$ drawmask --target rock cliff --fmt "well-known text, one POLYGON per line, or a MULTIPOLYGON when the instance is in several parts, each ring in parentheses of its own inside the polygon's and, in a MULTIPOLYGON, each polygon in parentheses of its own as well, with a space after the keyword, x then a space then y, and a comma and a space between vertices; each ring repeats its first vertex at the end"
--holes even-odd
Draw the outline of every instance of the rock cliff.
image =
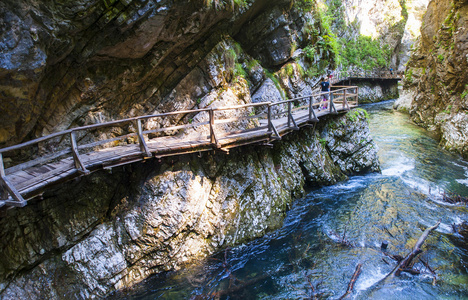
POLYGON ((405 85, 404 84, 405 94, 396 105, 400 109, 408 110, 413 121, 439 134, 441 139, 441 145, 447 149, 455 151, 468 158, 468 87, 468 48, 468 1, 456 1, 444 0, 442 1, 431 1, 425 14, 421 30, 422 34, 407 66, 405 85))
POLYGON ((0 86, 2 101, 0 108, 0 147, 9 145, 72 127, 142 114, 196 107, 198 99, 213 91, 220 90, 240 76, 247 80, 250 95, 257 99, 264 98, 265 87, 275 85, 277 92, 269 92, 270 97, 291 97, 309 93, 329 69, 369 69, 395 67, 401 65, 407 52, 401 45, 411 44, 409 20, 417 20, 425 1, 388 0, 366 1, 273 0, 203 1, 94 0, 90 1, 50 1, 47 5, 31 0, 7 0, 0 3, 1 30, 0 35, 0 86), (208 57, 215 47, 225 47, 212 68, 208 57), (364 62, 351 59, 357 53, 365 54, 364 62), (378 38, 375 42, 361 38, 361 33, 378 38), (384 55, 379 54, 383 48, 387 50, 384 55))
MULTIPOLYGON (((354 31, 346 32, 339 18, 332 22, 332 14, 351 8, 346 2, 328 1, 328 10, 322 1, 259 0, 217 1, 126 0, 58 1, 7 0, 0 3, 0 94, 2 98, 0 126, 0 145, 5 146, 72 127, 139 115, 178 110, 265 101, 276 101, 310 94, 327 70, 340 68, 340 31, 345 39, 352 40, 354 31)), ((130 286, 152 274, 175 268, 227 246, 250 240, 280 226, 288 206, 294 198, 303 194, 305 185, 333 184, 351 174, 379 170, 375 146, 369 138, 365 112, 356 110, 343 116, 332 116, 311 128, 289 136, 270 149, 258 146, 245 147, 232 151, 230 155, 208 153, 156 160, 115 169, 110 174, 104 171, 49 191, 23 208, 6 211, 0 221, 3 258, 0 263, 0 294, 3 299, 82 298, 101 297, 114 290, 130 286)), ((171 124, 188 123, 199 115, 170 120, 171 124)), ((379 10, 372 4, 372 15, 379 24, 379 10)), ((53 142, 35 151, 54 150, 53 142)), ((392 37, 393 47, 397 47, 399 37, 392 37)), ((170 125, 155 122, 154 127, 170 125)), ((389 53, 399 53, 389 46, 389 53)), ((366 67, 373 66, 374 58, 366 67)), ((352 9, 361 7, 358 2, 352 9)), ((361 26, 355 22, 353 28, 361 26)))

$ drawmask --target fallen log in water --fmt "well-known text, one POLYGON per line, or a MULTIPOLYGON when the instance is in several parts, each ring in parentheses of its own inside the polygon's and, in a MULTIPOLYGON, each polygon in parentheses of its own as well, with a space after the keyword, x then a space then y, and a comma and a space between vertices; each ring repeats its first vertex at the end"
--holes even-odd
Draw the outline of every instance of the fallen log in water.
POLYGON ((361 272, 361 270, 362 264, 358 264, 356 267, 355 271, 348 285, 348 287, 345 294, 338 299, 345 299, 345 298, 350 295, 354 287, 354 285, 359 276, 361 272))
POLYGON ((426 229, 421 235, 412 250, 405 258, 398 262, 397 266, 388 274, 382 279, 368 289, 365 294, 370 295, 374 291, 387 283, 397 276, 398 276, 403 272, 407 272, 415 275, 421 273, 417 270, 413 269, 412 260, 418 255, 422 252, 421 248, 431 231, 432 231, 438 227, 441 221, 439 220, 435 225, 426 229))
POLYGON ((435 225, 426 229, 420 237, 417 242, 413 248, 412 252, 405 257, 397 266, 392 272, 394 276, 398 276, 402 273, 401 272, 406 270, 407 269, 413 269, 410 265, 413 259, 422 252, 421 248, 423 244, 427 238, 430 232, 437 228, 439 225, 441 221, 439 220, 435 225))

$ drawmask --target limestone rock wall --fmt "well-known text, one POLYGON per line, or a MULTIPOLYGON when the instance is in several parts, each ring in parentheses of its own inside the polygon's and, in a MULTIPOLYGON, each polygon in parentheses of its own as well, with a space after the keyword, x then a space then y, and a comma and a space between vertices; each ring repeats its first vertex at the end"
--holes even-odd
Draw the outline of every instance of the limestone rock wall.
POLYGON ((420 35, 420 29, 422 18, 426 10, 429 0, 348 0, 343 2, 345 3, 345 15, 347 24, 354 26, 356 31, 354 35, 360 34, 381 40, 383 45, 389 45, 392 50, 391 61, 389 66, 395 70, 404 71, 408 60, 411 48, 420 35))
MULTIPOLYGON (((47 5, 33 0, 8 0, 0 2, 0 97, 0 147, 72 127, 145 114, 266 101, 280 101, 287 97, 306 96, 314 90, 321 74, 307 74, 308 68, 320 64, 321 73, 332 67, 330 48, 322 47, 311 60, 302 50, 311 43, 318 43, 318 37, 305 30, 320 26, 316 14, 303 8, 300 1, 273 0, 225 1, 154 1, 140 0, 48 1, 47 5)), ((5 211, 0 223, 2 258, 0 262, 0 294, 2 299, 60 299, 101 297, 114 290, 130 286, 152 274, 181 267, 185 263, 210 254, 224 247, 250 240, 280 226, 288 206, 294 198, 303 194, 305 182, 312 185, 332 184, 349 174, 379 170, 375 146, 369 138, 365 112, 358 110, 346 116, 333 116, 310 129, 289 136, 271 149, 255 146, 233 150, 229 156, 221 154, 205 154, 151 161, 115 169, 110 173, 104 171, 47 191, 41 199, 31 200, 25 208, 5 211)), ((184 124, 204 117, 199 114, 146 123, 147 129, 176 124, 184 124)), ((54 151, 55 140, 35 151, 54 151)), ((238 123, 235 128, 248 128, 251 123, 238 123)), ((79 136, 79 142, 87 141, 91 136, 79 136)), ((180 134, 205 134, 188 130, 180 134)))
MULTIPOLYGON (((272 79, 282 98, 305 95, 315 88, 321 77, 327 70, 341 67, 333 59, 333 47, 327 41, 331 33, 326 30, 320 11, 325 4, 331 5, 335 2, 345 11, 346 26, 330 28, 338 37, 343 35, 342 28, 357 26, 356 34, 362 33, 378 36, 391 46, 396 56, 408 52, 399 46, 404 33, 404 26, 412 14, 417 16, 425 0, 413 1, 381 0, 377 1, 292 1, 288 0, 203 1, 137 0, 49 1, 47 5, 31 0, 7 0, 0 2, 0 18, 2 22, 0 33, 0 87, 2 102, 0 109, 0 147, 6 146, 73 127, 138 115, 199 107, 201 99, 222 89, 241 76, 247 81, 251 97, 261 88, 261 96, 255 96, 256 101, 263 99, 265 80, 272 79), (314 45, 316 52, 311 58, 305 49, 314 45)), ((55 148, 45 144, 42 151, 55 148)), ((185 121, 174 118, 173 123, 185 121)), ((354 39, 353 34, 344 38, 354 39)), ((276 92, 269 90, 270 97, 276 92)))
POLYGON ((442 147, 455 151, 466 157, 468 156, 468 77, 468 18, 468 1, 444 0, 442 1, 431 1, 425 14, 421 30, 422 35, 408 64, 404 89, 405 95, 401 102, 396 103, 397 107, 408 110, 413 121, 427 128, 440 134, 442 147))

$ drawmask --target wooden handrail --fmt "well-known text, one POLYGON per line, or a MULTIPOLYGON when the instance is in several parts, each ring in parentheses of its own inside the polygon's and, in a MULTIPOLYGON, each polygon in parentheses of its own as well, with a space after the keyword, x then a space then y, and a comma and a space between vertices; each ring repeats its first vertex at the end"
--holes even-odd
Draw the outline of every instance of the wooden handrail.
POLYGON ((25 204, 24 199, 7 178, 9 174, 27 169, 37 165, 41 165, 57 159, 62 156, 71 154, 75 171, 85 175, 90 173, 82 159, 85 154, 80 153, 80 149, 90 148, 126 138, 136 136, 142 158, 153 157, 144 136, 153 133, 209 125, 209 140, 214 148, 221 148, 215 128, 216 124, 225 124, 243 120, 266 118, 268 123, 264 128, 268 128, 269 139, 282 139, 272 120, 276 117, 287 116, 287 128, 294 130, 300 129, 292 113, 301 110, 308 110, 307 120, 311 122, 319 121, 314 110, 321 103, 313 101, 325 94, 329 94, 329 112, 337 113, 333 100, 335 94, 344 94, 343 108, 350 108, 345 98, 353 97, 357 106, 357 100, 358 86, 339 86, 338 89, 276 102, 263 102, 223 107, 216 107, 161 113, 134 117, 77 127, 65 130, 19 144, 0 149, 0 185, 16 200, 15 204, 8 200, 0 200, 0 206, 4 205, 21 206, 25 204), (50 154, 46 154, 17 165, 4 169, 3 153, 17 150, 56 138, 68 136, 70 139, 62 139, 68 143, 62 150, 50 154), (108 139, 100 140, 83 145, 78 145, 77 138, 79 132, 93 130, 119 125, 132 122, 137 131, 108 139), (208 112, 209 119, 197 123, 166 127, 143 131, 142 122, 154 118, 161 118, 176 115, 197 114, 195 113, 208 112), (215 112, 220 111, 245 109, 265 106, 267 112, 252 115, 233 118, 216 119, 215 112), (308 104, 292 108, 293 102, 307 99, 308 104), (282 109, 278 112, 272 113, 272 107, 287 104, 287 110, 282 109), (351 92, 356 89, 356 93, 351 92))

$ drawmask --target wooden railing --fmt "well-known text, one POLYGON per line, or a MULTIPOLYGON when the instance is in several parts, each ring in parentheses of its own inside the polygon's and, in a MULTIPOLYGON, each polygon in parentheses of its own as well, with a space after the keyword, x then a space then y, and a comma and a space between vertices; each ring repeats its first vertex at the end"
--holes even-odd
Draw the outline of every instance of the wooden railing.
POLYGON ((226 107, 213 107, 148 115, 78 127, 55 133, 16 145, 0 149, 0 184, 4 187, 0 191, 0 207, 5 205, 22 207, 26 204, 25 198, 36 196, 34 192, 42 189, 58 180, 45 171, 34 173, 39 167, 54 163, 55 169, 62 162, 72 160, 72 171, 65 167, 63 173, 54 173, 54 177, 75 177, 88 174, 100 168, 109 168, 143 159, 218 149, 224 150, 259 141, 281 139, 281 135, 291 130, 298 130, 301 124, 318 121, 319 106, 327 106, 326 112, 321 109, 320 114, 336 113, 340 110, 347 110, 358 105, 358 88, 354 86, 339 86, 330 91, 273 103, 265 102, 226 107), (57 150, 36 155, 20 163, 4 165, 5 154, 24 150, 29 147, 33 148, 32 152, 37 152, 40 147, 48 143, 54 145, 57 150), (137 144, 137 158, 133 157, 136 154, 123 154, 117 159, 113 156, 91 160, 92 154, 109 153, 108 148, 122 148, 137 144), (109 133, 109 128, 126 126, 129 132, 109 138, 99 139, 80 145, 80 138, 96 137, 97 132, 109 133), (185 117, 186 124, 157 127, 150 122, 158 119, 158 124, 163 124, 164 119, 176 117, 180 120, 185 117), (194 137, 186 132, 201 127, 202 136, 194 137), (228 118, 224 117, 226 111, 234 111, 236 116, 228 118), (179 141, 184 141, 185 144, 167 143, 168 138, 179 141), (158 148, 165 140, 167 144, 167 149, 158 148), (241 136, 235 141, 227 141, 235 135, 241 136), (324 96, 328 97, 328 101, 323 101, 324 96), (125 160, 125 155, 133 156, 125 160), (125 140, 123 147, 120 143, 125 140), (18 176, 24 176, 24 180, 18 176))
POLYGON ((351 79, 401 79, 405 76, 403 71, 341 71, 332 74, 332 78, 331 82, 334 83, 351 79))

